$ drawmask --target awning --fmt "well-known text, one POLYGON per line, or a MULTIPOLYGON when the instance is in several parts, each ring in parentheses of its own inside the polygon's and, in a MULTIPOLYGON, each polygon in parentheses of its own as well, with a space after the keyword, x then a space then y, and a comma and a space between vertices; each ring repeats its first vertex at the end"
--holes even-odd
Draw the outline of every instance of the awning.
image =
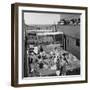
POLYGON ((38 36, 50 35, 54 35, 63 34, 63 32, 46 32, 44 33, 37 33, 38 36))

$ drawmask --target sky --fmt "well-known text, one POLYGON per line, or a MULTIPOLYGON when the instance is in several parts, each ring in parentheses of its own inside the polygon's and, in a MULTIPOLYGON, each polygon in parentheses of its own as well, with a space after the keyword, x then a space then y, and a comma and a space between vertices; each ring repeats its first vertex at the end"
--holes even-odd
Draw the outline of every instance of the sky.
POLYGON ((32 24, 57 24, 57 23, 60 19, 60 14, 53 14, 49 13, 51 14, 43 13, 35 13, 25 12, 24 14, 24 18, 25 24, 29 25, 32 24))
POLYGON ((66 14, 68 13, 64 14, 59 14, 45 13, 36 13, 28 12, 24 12, 24 18, 25 24, 29 25, 34 24, 56 24, 61 20, 59 19, 64 19, 62 18, 66 19, 79 18, 80 18, 80 14, 66 14))

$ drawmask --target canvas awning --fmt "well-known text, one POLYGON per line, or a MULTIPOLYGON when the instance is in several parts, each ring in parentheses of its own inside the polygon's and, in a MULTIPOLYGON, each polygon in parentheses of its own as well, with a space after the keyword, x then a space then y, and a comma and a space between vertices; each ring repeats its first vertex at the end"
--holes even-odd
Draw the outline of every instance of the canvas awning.
POLYGON ((38 36, 43 36, 50 35, 54 35, 63 34, 63 32, 47 32, 43 33, 37 33, 38 36))

